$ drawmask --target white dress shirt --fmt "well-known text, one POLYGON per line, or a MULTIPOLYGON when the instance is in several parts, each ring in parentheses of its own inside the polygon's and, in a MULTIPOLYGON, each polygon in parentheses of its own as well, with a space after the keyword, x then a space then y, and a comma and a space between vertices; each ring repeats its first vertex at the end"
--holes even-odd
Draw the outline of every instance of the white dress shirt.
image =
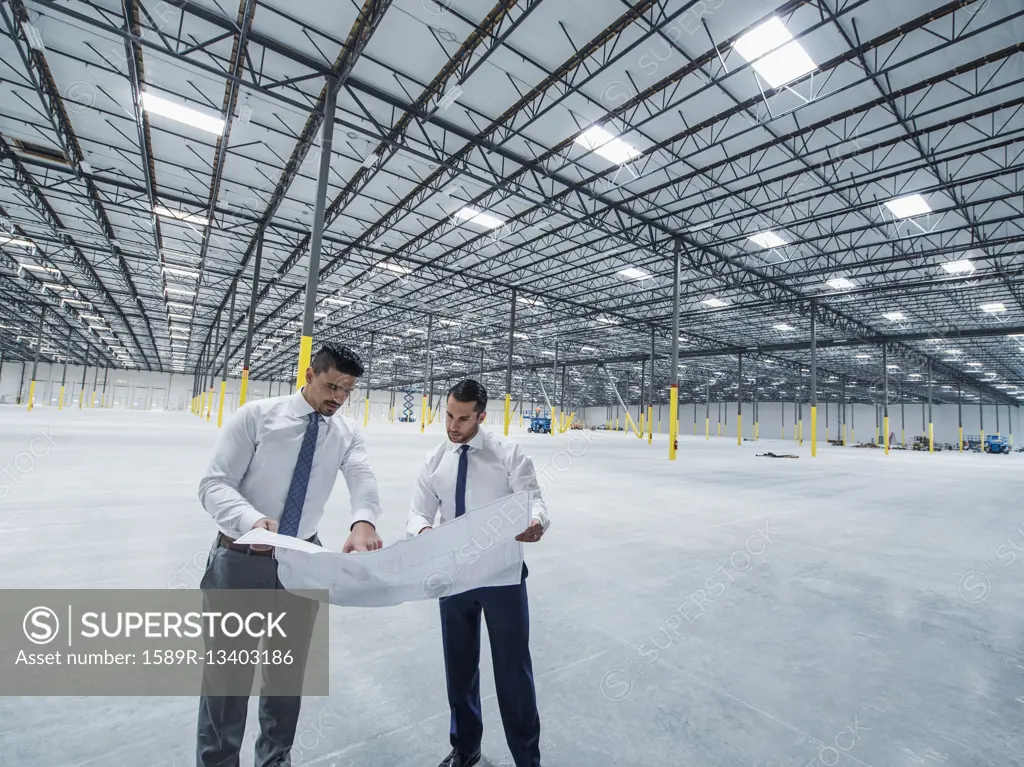
MULTIPOLYGON (((466 487, 466 511, 500 500, 516 492, 526 491, 532 494, 532 517, 547 529, 549 520, 532 460, 525 454, 518 443, 497 436, 481 428, 469 442, 466 487)), ((433 527, 439 511, 441 524, 456 517, 455 493, 459 461, 459 445, 447 440, 429 451, 416 482, 407 525, 408 537, 416 536, 424 527, 433 527)))
MULTIPOLYGON (((280 522, 299 453, 312 409, 300 392, 290 395, 248 402, 228 420, 218 441, 207 469, 199 484, 199 499, 224 534, 233 539, 250 530, 256 522, 265 517, 280 522)), ((371 468, 363 439, 352 422, 339 414, 327 417, 318 414, 319 422, 315 451, 297 536, 306 540, 316 533, 339 471, 344 475, 351 496, 352 522, 365 521, 375 524, 380 512, 378 484, 371 468)))

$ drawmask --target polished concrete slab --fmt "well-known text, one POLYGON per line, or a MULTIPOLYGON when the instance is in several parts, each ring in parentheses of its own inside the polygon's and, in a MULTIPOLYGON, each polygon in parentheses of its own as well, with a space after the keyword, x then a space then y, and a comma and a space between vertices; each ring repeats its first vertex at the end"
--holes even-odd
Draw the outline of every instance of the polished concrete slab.
MULTIPOLYGON (((681 438, 679 461, 669 464, 663 435, 653 445, 618 432, 543 436, 516 432, 540 468, 554 524, 544 541, 528 549, 533 653, 542 718, 544 762, 552 767, 635 765, 787 766, 796 765, 1012 765, 1024 751, 1024 655, 1024 520, 1015 503, 1024 488, 1024 456, 897 453, 823 447, 812 461, 807 443, 681 438), (797 453, 797 460, 756 457, 766 450, 797 453)), ((2 588, 169 588, 198 585, 213 527, 196 500, 196 483, 218 430, 184 413, 0 408, 0 529, 4 543, 2 588)), ((331 697, 307 699, 293 764, 433 767, 447 751, 448 724, 436 604, 423 602, 379 610, 331 609, 331 697)), ((1 698, 3 764, 72 767, 119 765, 166 767, 194 764, 194 698, 1 698)), ((379 530, 387 543, 401 535, 413 479, 424 451, 443 436, 436 426, 424 436, 413 426, 372 423, 366 433, 386 508, 379 530)), ((486 764, 509 764, 485 659, 486 764)), ((341 546, 347 526, 344 484, 340 482, 321 535, 328 546, 341 546)), ((252 709, 244 764, 249 764, 256 719, 252 709)))

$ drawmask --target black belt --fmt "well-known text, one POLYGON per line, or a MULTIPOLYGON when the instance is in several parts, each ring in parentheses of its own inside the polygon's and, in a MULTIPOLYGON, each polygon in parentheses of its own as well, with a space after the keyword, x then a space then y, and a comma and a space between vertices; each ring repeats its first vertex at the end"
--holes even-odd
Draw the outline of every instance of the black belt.
MULTIPOLYGON (((256 556, 272 556, 274 552, 273 547, 266 550, 254 550, 248 545, 235 543, 233 539, 219 532, 218 541, 218 546, 226 548, 238 552, 256 556)), ((315 542, 316 537, 315 533, 311 538, 305 540, 308 542, 315 542)))

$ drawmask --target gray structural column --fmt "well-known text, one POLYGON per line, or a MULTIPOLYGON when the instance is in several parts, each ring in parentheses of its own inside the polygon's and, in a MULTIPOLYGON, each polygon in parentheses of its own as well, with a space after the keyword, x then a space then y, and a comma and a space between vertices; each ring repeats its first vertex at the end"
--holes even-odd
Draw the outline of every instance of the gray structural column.
POLYGON ((680 302, 681 256, 681 243, 679 239, 675 239, 673 243, 673 276, 672 309, 671 357, 670 366, 670 415, 669 438, 669 460, 676 460, 676 443, 679 431, 678 401, 679 395, 679 324, 680 302), (675 413, 671 404, 674 398, 675 404, 675 413))
POLYGON ((374 352, 375 332, 371 331, 370 335, 369 350, 367 358, 366 371, 366 403, 364 413, 364 427, 368 424, 371 393, 371 384, 373 357, 374 352))
POLYGON ((261 224, 258 230, 249 305, 243 361, 243 374, 244 384, 240 398, 239 406, 243 405, 247 399, 248 381, 255 321, 255 315, 260 276, 265 227, 261 224))
POLYGON ((29 398, 29 410, 34 406, 34 384, 37 375, 39 359, 41 354, 42 341, 45 325, 45 319, 46 311, 44 306, 40 305, 40 311, 36 343, 33 360, 29 398))
POLYGON ((315 321, 320 260, 325 217, 326 197, 330 172, 338 81, 333 77, 329 77, 326 88, 321 143, 321 151, 310 243, 310 249, 303 318, 302 335, 297 380, 301 382, 305 374, 311 355, 313 330, 315 321))
POLYGON ((649 413, 653 414, 655 383, 655 330, 652 326, 651 330, 650 357, 650 373, 647 397, 649 413))
MULTIPOLYGON (((89 356, 91 349, 87 344, 86 346, 86 352, 84 360, 82 382, 80 391, 79 404, 80 410, 84 405, 84 395, 89 356)), ((19 398, 20 400, 20 393, 19 398)))
POLYGON ((959 448, 961 453, 963 449, 963 427, 962 404, 962 383, 958 378, 957 387, 958 422, 959 448))
POLYGON ((505 409, 503 415, 503 427, 504 435, 508 436, 511 417, 511 402, 513 374, 514 348, 517 302, 517 288, 513 286, 511 292, 510 320, 509 327, 507 353, 507 365, 505 381, 505 409))
POLYGON ((817 348, 816 301, 812 299, 810 320, 811 338, 810 391, 811 425, 811 456, 816 458, 817 450, 817 348))
POLYGON ((928 399, 928 428, 929 452, 933 451, 934 445, 933 423, 932 406, 932 373, 930 359, 927 364, 927 377, 928 399))
POLYGON ((890 448, 889 441, 889 423, 888 398, 889 394, 888 387, 888 376, 887 345, 883 343, 882 348, 883 384, 883 426, 885 433, 883 436, 886 453, 888 454, 890 448))
POLYGON ((431 392, 432 382, 431 348, 432 342, 433 314, 428 314, 428 321, 426 351, 426 357, 424 367, 424 380, 422 401, 421 408, 421 433, 424 432, 427 418, 427 412, 428 406, 432 406, 431 392))
MULTIPOLYGON (((104 366, 104 379, 102 388, 101 393, 101 407, 106 407, 106 392, 108 380, 109 367, 104 366)), ((170 394, 170 389, 168 386, 168 399, 170 394)))
MULTIPOLYGON (((60 396, 62 400, 58 403, 62 407, 63 405, 63 398, 64 394, 63 390, 66 384, 66 377, 69 357, 71 353, 72 339, 72 330, 69 325, 68 334, 68 338, 65 351, 62 368, 61 389, 60 396)), ((0 369, 2 369, 2 358, 0 358, 0 369)))
POLYGON ((228 322, 226 327, 221 380, 225 385, 228 375, 228 367, 231 348, 231 343, 234 319, 235 301, 237 290, 237 286, 231 293, 229 304, 228 322))
POLYGON ((741 353, 738 356, 738 373, 737 396, 737 440, 738 444, 742 444, 742 410, 743 390, 742 367, 743 357, 741 353))
POLYGON ((979 398, 979 435, 982 440, 984 440, 984 415, 983 396, 979 390, 978 400, 979 398))
MULTIPOLYGON (((995 418, 996 434, 997 436, 1001 434, 1000 425, 1000 412, 999 403, 997 399, 995 402, 995 418)), ((35 375, 33 372, 33 379, 35 375)))

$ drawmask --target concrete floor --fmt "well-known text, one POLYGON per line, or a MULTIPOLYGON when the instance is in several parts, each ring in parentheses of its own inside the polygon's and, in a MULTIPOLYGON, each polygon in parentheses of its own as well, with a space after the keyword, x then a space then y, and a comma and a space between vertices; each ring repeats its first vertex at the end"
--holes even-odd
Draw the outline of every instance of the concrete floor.
MULTIPOLYGON (((1024 456, 893 453, 824 447, 812 462, 808 446, 769 440, 737 447, 734 440, 681 438, 679 462, 668 463, 664 435, 652 446, 622 434, 597 432, 590 439, 518 434, 547 476, 544 482, 554 524, 543 542, 527 550, 534 650, 546 766, 629 765, 788 767, 811 765, 985 765, 1022 764, 1024 696, 1024 555, 1024 517, 1012 510, 1024 487, 1024 456), (799 453, 799 461, 757 458, 764 450, 799 453)), ((196 500, 196 482, 218 430, 186 414, 0 408, 0 465, 13 467, 0 476, 0 527, 4 545, 3 588, 160 588, 198 583, 213 527, 196 500), (53 447, 42 457, 20 458, 34 437, 49 433, 53 447)), ((332 695, 307 700, 293 764, 432 767, 447 753, 447 714, 436 604, 425 602, 378 610, 332 609, 332 695)), ((196 700, 184 698, 0 698, 0 763, 14 765, 183 767, 193 763, 196 700)), ((379 529, 386 543, 401 536, 412 483, 424 449, 444 437, 438 428, 422 437, 416 427, 374 423, 366 432, 386 509, 379 529)), ((487 765, 509 764, 496 709, 489 663, 483 663, 487 765)), ((326 546, 340 547, 346 527, 347 502, 341 482, 321 534, 326 546)), ((256 719, 252 714, 244 764, 249 764, 256 719)))

